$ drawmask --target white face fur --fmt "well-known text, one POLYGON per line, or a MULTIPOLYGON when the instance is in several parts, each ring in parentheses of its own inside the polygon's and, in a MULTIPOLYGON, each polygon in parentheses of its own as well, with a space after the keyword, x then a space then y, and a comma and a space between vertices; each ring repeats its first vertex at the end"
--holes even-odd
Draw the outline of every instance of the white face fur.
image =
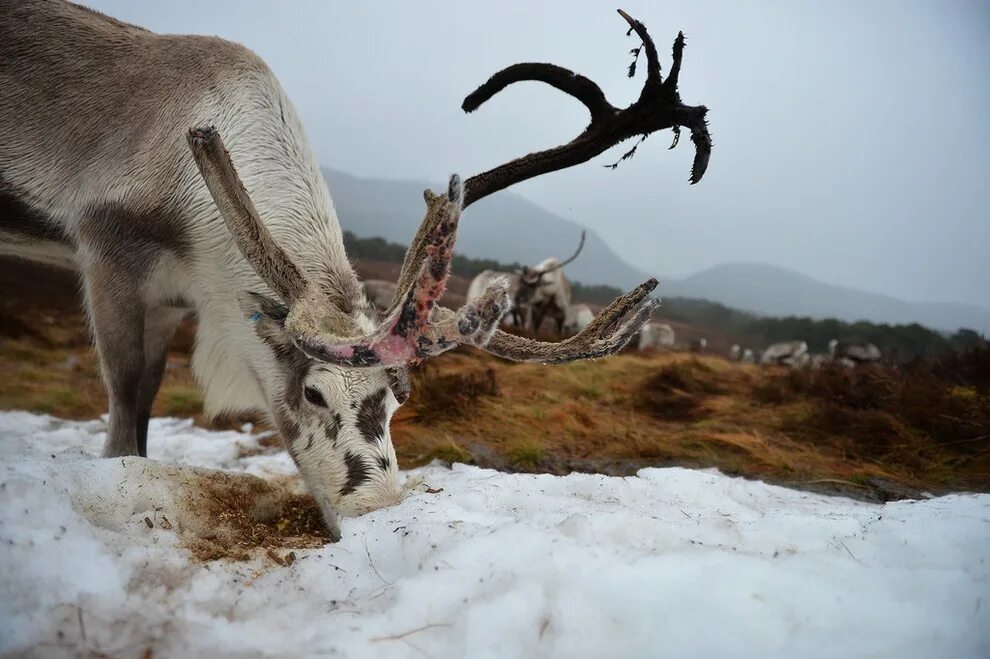
POLYGON ((291 452, 307 483, 321 481, 330 491, 338 512, 343 515, 357 515, 398 501, 400 493, 397 481, 397 462, 389 431, 390 419, 400 405, 390 384, 390 379, 385 369, 356 369, 312 362, 303 378, 293 383, 302 387, 297 414, 299 432, 292 443, 291 452))
POLYGON ((397 461, 389 430, 391 417, 409 394, 408 373, 397 369, 343 367, 312 359, 297 349, 283 327, 286 308, 260 296, 252 296, 255 303, 248 309, 257 334, 271 351, 277 373, 269 399, 272 414, 288 450, 321 510, 333 540, 340 538, 338 514, 353 516, 400 502, 404 490, 399 486, 397 461))

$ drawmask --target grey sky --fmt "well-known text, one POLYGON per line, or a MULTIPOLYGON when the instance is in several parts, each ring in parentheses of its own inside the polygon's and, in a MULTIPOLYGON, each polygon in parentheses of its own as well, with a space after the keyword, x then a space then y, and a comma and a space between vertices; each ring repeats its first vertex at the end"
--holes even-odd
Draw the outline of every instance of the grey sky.
MULTIPOLYGON (((708 175, 697 187, 686 184, 693 149, 689 141, 668 152, 670 131, 653 136, 615 173, 601 168, 609 153, 592 163, 516 186, 515 191, 558 213, 594 228, 634 265, 658 275, 681 276, 726 261, 766 262, 788 267, 823 280, 917 300, 962 301, 990 306, 990 6, 986 1, 668 2, 633 1, 622 6, 649 26, 668 68, 669 45, 679 28, 688 36, 680 89, 686 104, 708 104, 715 146, 708 175)), ((458 110, 462 97, 497 69, 518 61, 553 61, 597 80, 613 104, 624 105, 635 99, 642 82, 624 77, 631 46, 613 2, 583 1, 470 3, 466 2, 135 2, 115 0, 87 2, 102 11, 160 32, 216 34, 248 45, 270 64, 298 108, 320 162, 358 175, 439 180, 452 170, 469 175, 510 158, 573 138, 588 121, 583 105, 534 82, 508 90, 471 116, 458 110)))

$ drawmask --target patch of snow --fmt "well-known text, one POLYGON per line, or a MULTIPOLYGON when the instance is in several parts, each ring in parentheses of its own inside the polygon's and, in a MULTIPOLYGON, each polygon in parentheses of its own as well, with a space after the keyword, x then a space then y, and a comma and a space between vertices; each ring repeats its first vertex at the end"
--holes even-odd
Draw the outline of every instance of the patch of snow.
POLYGON ((195 471, 175 464, 239 471, 270 477, 294 473, 286 453, 252 455, 259 437, 246 432, 208 432, 178 419, 155 419, 148 434, 153 460, 96 458, 104 439, 104 422, 71 422, 19 412, 0 413, 0 654, 23 651, 48 657, 90 652, 134 657, 151 647, 156 657, 222 655, 453 657, 643 657, 647 656, 872 657, 990 657, 990 495, 959 495, 878 505, 794 491, 707 471, 645 468, 635 477, 519 475, 456 465, 451 470, 435 465, 409 472, 442 492, 414 494, 399 506, 344 521, 341 543, 296 552, 295 563, 277 566, 261 552, 245 562, 193 561, 176 532, 143 522, 158 509, 172 513, 183 480, 195 471))

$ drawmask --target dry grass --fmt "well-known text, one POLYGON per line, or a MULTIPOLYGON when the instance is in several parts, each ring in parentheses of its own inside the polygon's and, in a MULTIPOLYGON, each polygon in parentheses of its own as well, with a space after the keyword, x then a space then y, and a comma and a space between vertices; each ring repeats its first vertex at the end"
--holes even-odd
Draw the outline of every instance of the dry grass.
POLYGON ((479 400, 483 397, 491 397, 500 395, 495 372, 491 367, 467 370, 463 372, 442 372, 432 367, 427 361, 415 371, 412 379, 413 389, 417 394, 409 401, 409 406, 415 414, 418 421, 428 423, 442 420, 470 417, 475 413, 479 400))
POLYGON ((158 401, 164 413, 173 416, 193 416, 202 413, 203 395, 199 388, 193 385, 183 384, 169 384, 161 388, 158 395, 158 401))
MULTIPOLYGON (((401 463, 407 467, 437 459, 517 470, 565 473, 574 470, 627 474, 650 465, 715 466, 725 471, 785 484, 883 498, 919 491, 990 490, 990 353, 987 349, 931 362, 911 364, 898 371, 884 367, 803 371, 730 363, 720 358, 673 353, 626 353, 610 359, 552 367, 504 362, 475 350, 459 349, 433 360, 415 374, 412 398, 393 418, 392 434, 401 463)), ((0 409, 26 409, 71 418, 94 418, 106 412, 107 401, 95 355, 87 343, 85 324, 79 311, 23 311, 8 304, 0 331, 0 409)), ((190 325, 177 338, 153 414, 192 416, 205 427, 233 427, 250 417, 208 422, 201 414, 202 398, 189 370, 190 325)))

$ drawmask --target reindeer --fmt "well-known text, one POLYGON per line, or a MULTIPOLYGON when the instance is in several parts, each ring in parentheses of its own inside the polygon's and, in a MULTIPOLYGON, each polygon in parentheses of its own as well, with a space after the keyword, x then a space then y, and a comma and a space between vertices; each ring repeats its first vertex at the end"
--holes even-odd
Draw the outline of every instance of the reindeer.
POLYGON ((805 365, 809 359, 808 350, 808 344, 804 341, 787 341, 772 344, 765 349, 760 359, 760 364, 770 364, 787 365, 795 367, 805 365))
POLYGON ((510 84, 528 79, 547 83, 585 103, 592 123, 569 144, 524 156, 464 180, 452 175, 443 194, 425 191, 426 214, 406 254, 390 306, 381 314, 369 303, 344 250, 341 230, 327 189, 296 112, 272 72, 251 50, 215 37, 159 35, 64 1, 20 0, 0 4, 0 251, 32 259, 65 259, 78 270, 110 403, 104 457, 146 455, 150 408, 160 384, 170 338, 182 316, 192 308, 200 318, 192 368, 205 393, 206 413, 260 409, 269 416, 322 512, 332 540, 340 539, 339 514, 356 514, 398 501, 403 495, 389 429, 390 417, 409 395, 408 366, 465 343, 510 360, 552 364, 605 357, 620 350, 656 310, 658 301, 646 299, 657 283, 652 278, 611 303, 580 334, 558 343, 538 342, 499 332, 495 324, 510 302, 505 283, 491 284, 482 297, 454 311, 436 305, 447 280, 458 220, 465 207, 515 183, 587 161, 627 138, 669 128, 690 127, 696 150, 691 182, 699 181, 707 168, 711 146, 703 106, 685 107, 676 91, 684 38, 677 36, 670 76, 662 81, 655 47, 643 24, 621 13, 646 48, 649 70, 641 98, 625 109, 613 108, 595 82, 552 64, 516 64, 499 72, 465 99, 463 109, 470 112, 510 84))
POLYGON ((674 329, 668 324, 655 322, 649 322, 641 328, 639 334, 638 349, 640 350, 673 348, 676 342, 676 337, 674 329))
POLYGON ((562 333, 566 319, 566 311, 571 301, 571 285, 562 272, 563 267, 576 259, 583 248, 587 232, 582 231, 578 248, 572 256, 562 262, 553 257, 546 259, 533 268, 525 266, 519 272, 519 285, 514 298, 517 324, 535 332, 539 330, 545 317, 549 317, 556 322, 558 334, 562 333))
POLYGON ((756 354, 752 348, 743 348, 738 344, 733 344, 730 349, 730 360, 746 363, 756 363, 757 359, 756 354))
POLYGON ((882 359, 882 354, 879 348, 875 345, 871 343, 867 343, 859 344, 847 342, 843 342, 836 339, 831 339, 828 345, 830 359, 837 361, 846 365, 856 365, 877 362, 882 359))
POLYGON ((565 317, 564 330, 569 334, 575 334, 582 330, 593 321, 594 315, 589 306, 585 304, 572 304, 567 307, 565 317))

